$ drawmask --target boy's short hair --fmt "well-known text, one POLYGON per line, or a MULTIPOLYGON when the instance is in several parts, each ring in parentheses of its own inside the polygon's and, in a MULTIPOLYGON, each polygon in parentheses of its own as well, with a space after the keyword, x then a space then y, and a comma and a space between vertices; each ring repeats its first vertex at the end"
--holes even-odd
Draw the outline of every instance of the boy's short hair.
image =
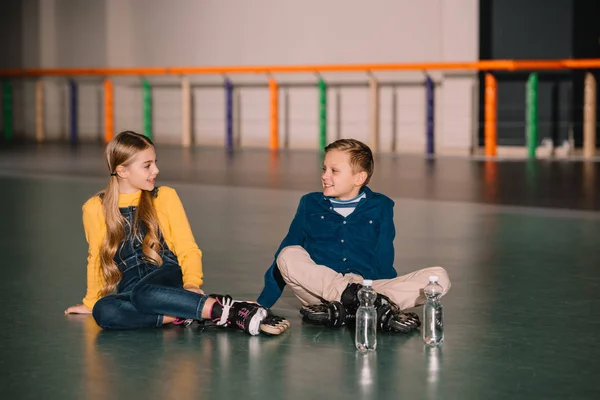
POLYGON ((348 152, 350 156, 350 164, 354 173, 362 172, 363 171, 367 173, 367 177, 363 185, 364 187, 369 183, 374 171, 374 161, 371 149, 365 144, 355 139, 340 139, 325 146, 325 153, 335 149, 336 150, 348 152))

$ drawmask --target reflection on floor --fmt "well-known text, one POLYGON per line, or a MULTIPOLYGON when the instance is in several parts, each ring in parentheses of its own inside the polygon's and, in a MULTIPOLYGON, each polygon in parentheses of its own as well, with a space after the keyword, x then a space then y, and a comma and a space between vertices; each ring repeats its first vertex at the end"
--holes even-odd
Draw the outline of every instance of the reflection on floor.
MULTIPOLYGON (((407 335, 379 333, 379 351, 366 357, 354 352, 352 331, 345 329, 332 330, 301 322, 297 302, 288 290, 273 309, 291 319, 292 329, 280 337, 251 337, 238 332, 196 326, 186 329, 175 327, 133 332, 102 332, 88 316, 63 316, 63 308, 80 301, 84 291, 87 250, 81 222, 81 204, 104 185, 107 176, 98 147, 84 146, 74 151, 50 145, 0 150, 0 250, 3 256, 0 296, 4 305, 4 329, 0 330, 0 373, 4 397, 57 399, 154 398, 196 399, 201 398, 426 398, 430 399, 599 398, 600 388, 594 381, 600 370, 600 346, 595 339, 600 272, 596 260, 599 231, 596 164, 579 163, 478 162, 451 158, 428 161, 415 156, 380 157, 372 187, 396 200, 396 267, 400 273, 438 264, 447 268, 454 285, 443 301, 446 312, 446 342, 442 349, 426 350, 418 333, 407 335)), ((263 275, 287 229, 302 192, 319 189, 319 156, 309 152, 283 152, 278 157, 262 151, 245 151, 230 157, 218 150, 195 149, 190 151, 160 147, 161 184, 176 187, 186 208, 198 243, 204 252, 207 292, 228 292, 239 297, 254 298, 262 288, 263 275)))

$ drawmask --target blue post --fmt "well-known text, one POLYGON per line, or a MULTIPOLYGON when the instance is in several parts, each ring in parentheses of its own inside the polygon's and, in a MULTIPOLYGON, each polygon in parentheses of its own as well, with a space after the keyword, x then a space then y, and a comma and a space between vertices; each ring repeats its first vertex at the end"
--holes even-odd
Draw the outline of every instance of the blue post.
POLYGON ((430 76, 426 75, 425 85, 426 91, 426 151, 427 155, 434 155, 434 83, 430 76))
POLYGON ((70 119, 70 140, 71 144, 76 144, 78 139, 78 112, 77 108, 78 104, 78 89, 77 84, 72 78, 69 82, 69 89, 70 119))
POLYGON ((226 148, 230 153, 233 149, 233 86, 232 82, 228 79, 226 79, 225 82, 226 109, 226 148))

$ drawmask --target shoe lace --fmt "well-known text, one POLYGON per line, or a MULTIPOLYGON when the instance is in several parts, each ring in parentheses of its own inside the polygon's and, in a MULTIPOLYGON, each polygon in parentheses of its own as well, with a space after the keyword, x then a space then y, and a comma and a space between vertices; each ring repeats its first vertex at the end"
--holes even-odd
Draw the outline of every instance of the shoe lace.
POLYGON ((222 326, 227 324, 230 311, 234 303, 234 301, 232 297, 227 295, 222 297, 223 301, 221 302, 219 298, 216 298, 216 300, 222 307, 222 312, 221 317, 214 320, 213 320, 218 326, 222 326))

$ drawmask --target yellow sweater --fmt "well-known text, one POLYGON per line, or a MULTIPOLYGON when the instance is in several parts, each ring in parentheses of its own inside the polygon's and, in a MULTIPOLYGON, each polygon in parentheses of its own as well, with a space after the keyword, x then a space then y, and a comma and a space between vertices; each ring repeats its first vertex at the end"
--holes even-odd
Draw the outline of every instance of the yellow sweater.
MULTIPOLYGON (((175 254, 182 269, 183 283, 186 288, 192 287, 197 288, 203 284, 202 254, 195 241, 183 206, 176 191, 171 187, 161 186, 158 190, 158 196, 153 200, 158 216, 160 229, 167 245, 175 254)), ((93 196, 83 206, 83 221, 86 238, 89 245, 87 264, 87 293, 82 303, 91 311, 99 297, 98 293, 105 283, 100 266, 100 251, 106 232, 106 225, 100 196, 93 196)), ((138 206, 141 190, 134 193, 119 195, 119 207, 138 206)))

